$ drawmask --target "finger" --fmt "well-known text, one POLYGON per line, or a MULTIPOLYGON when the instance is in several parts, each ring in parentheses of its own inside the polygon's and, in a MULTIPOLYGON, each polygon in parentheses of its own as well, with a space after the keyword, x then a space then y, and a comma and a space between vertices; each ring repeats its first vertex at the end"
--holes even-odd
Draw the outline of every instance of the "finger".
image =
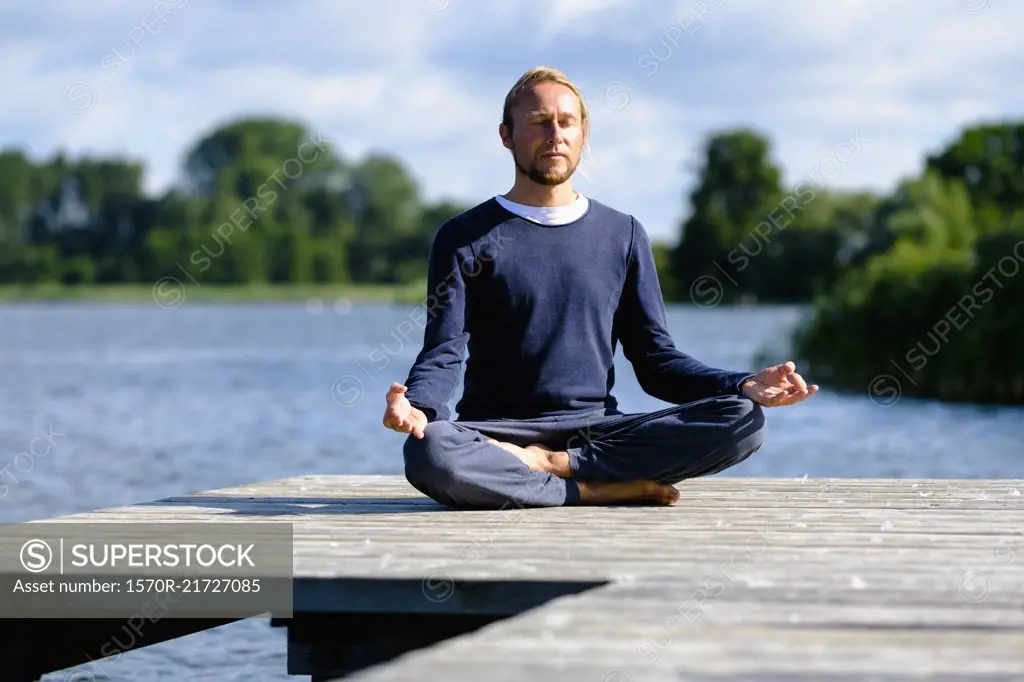
POLYGON ((386 397, 386 403, 389 409, 395 409, 401 404, 403 400, 406 400, 402 392, 389 392, 386 397))
POLYGON ((800 395, 804 398, 808 397, 819 391, 819 385, 810 385, 805 388, 801 389, 794 387, 794 390, 791 391, 791 394, 796 395, 800 395))
POLYGON ((763 383, 768 383, 772 384, 785 383, 785 378, 795 366, 790 362, 789 362, 765 368, 757 378, 763 383))
POLYGON ((421 439, 424 437, 424 431, 427 423, 426 419, 419 416, 414 413, 409 419, 410 431, 416 438, 421 439))
POLYGON ((393 428, 397 431, 404 433, 407 433, 411 431, 411 425, 409 421, 400 417, 398 417, 393 420, 393 428))
POLYGON ((807 390, 807 385, 805 381, 799 373, 794 372, 786 376, 786 380, 790 383, 802 390, 807 390))
POLYGON ((788 397, 782 402, 780 406, 786 406, 798 403, 804 400, 809 397, 810 393, 806 391, 799 391, 788 397))
POLYGON ((803 393, 797 388, 794 392, 788 392, 780 397, 778 404, 780 406, 785 406, 801 401, 803 393))

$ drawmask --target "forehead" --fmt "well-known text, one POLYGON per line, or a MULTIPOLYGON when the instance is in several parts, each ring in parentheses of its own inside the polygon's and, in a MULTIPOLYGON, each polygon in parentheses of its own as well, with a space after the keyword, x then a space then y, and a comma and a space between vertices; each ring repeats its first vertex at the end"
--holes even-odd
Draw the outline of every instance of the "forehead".
POLYGON ((541 82, 533 85, 525 89, 519 97, 515 108, 516 112, 522 115, 526 115, 542 113, 551 114, 573 114, 578 117, 581 115, 579 100, 573 91, 568 87, 559 83, 551 82, 541 82))

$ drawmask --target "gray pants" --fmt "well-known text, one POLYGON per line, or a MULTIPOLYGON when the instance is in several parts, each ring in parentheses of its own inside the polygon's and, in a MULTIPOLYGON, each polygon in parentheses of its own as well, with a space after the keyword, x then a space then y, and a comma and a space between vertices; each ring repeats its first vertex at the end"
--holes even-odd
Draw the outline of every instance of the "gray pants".
POLYGON ((765 419, 761 407, 745 396, 718 396, 643 414, 601 410, 589 414, 513 420, 437 421, 427 424, 422 440, 410 435, 403 446, 406 478, 416 489, 441 504, 458 508, 501 509, 514 505, 524 507, 548 507, 580 504, 580 493, 575 481, 611 482, 644 479, 673 484, 686 479, 714 474, 745 460, 763 444, 765 419), (568 452, 573 479, 563 479, 549 473, 530 470, 520 459, 498 446, 487 441, 487 437, 522 446, 537 442, 568 452))

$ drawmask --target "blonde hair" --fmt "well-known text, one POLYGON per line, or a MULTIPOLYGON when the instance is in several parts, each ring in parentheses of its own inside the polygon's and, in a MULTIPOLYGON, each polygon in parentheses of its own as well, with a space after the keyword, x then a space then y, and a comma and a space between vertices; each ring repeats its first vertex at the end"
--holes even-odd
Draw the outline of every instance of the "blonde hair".
POLYGON ((511 131, 513 127, 511 112, 521 94, 530 87, 536 84, 546 82, 552 82, 560 84, 570 89, 578 99, 581 113, 581 124, 583 128, 585 140, 589 140, 589 114, 587 104, 579 88, 561 71, 553 67, 537 66, 524 73, 511 88, 505 99, 502 118, 502 123, 511 131))

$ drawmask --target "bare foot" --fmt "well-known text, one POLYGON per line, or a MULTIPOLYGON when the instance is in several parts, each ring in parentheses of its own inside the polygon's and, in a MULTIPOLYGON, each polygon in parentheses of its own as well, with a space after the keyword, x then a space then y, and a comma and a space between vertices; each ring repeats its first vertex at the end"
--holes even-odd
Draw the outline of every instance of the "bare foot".
POLYGON ((523 447, 510 443, 488 438, 487 440, 514 455, 526 464, 531 470, 548 472, 562 478, 568 479, 573 477, 569 462, 568 452, 564 451, 556 451, 540 443, 533 443, 523 447))
MULTIPOLYGON (((647 501, 667 505, 675 504, 679 497, 679 492, 672 486, 646 480, 637 480, 617 483, 578 482, 582 503, 595 505, 637 501, 647 501)), ((540 443, 533 443, 523 447, 514 444, 487 438, 487 441, 513 454, 534 471, 546 471, 562 478, 572 478, 568 460, 568 454, 564 451, 556 451, 540 443)))
POLYGON ((612 483, 578 482, 582 503, 595 505, 637 501, 648 501, 666 505, 674 504, 679 499, 679 492, 672 485, 660 484, 654 481, 639 480, 633 481, 612 483))
POLYGON ((547 465, 545 470, 561 478, 569 479, 574 477, 570 465, 568 453, 565 451, 556 451, 545 445, 540 443, 533 443, 525 446, 525 450, 534 452, 537 456, 545 460, 547 465))
POLYGON ((522 461, 533 471, 549 471, 549 460, 546 452, 531 446, 521 447, 511 443, 499 441, 494 439, 488 438, 489 442, 507 451, 514 455, 522 461))

